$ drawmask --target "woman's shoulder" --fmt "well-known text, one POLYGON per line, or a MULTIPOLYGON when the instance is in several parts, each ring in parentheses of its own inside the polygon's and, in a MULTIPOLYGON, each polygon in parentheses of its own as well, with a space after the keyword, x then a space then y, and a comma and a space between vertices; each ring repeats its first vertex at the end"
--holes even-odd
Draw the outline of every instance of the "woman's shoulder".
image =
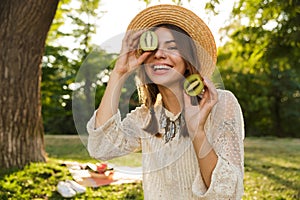
POLYGON ((140 105, 131 110, 130 113, 127 114, 127 116, 137 116, 144 117, 148 115, 149 111, 149 109, 143 104, 141 105, 140 105))
POLYGON ((217 89, 218 95, 218 101, 221 102, 219 101, 224 102, 222 101, 226 102, 224 101, 229 102, 227 101, 231 102, 234 102, 238 103, 238 100, 234 93, 232 91, 224 89, 217 89))
POLYGON ((150 112, 148 108, 144 105, 139 105, 129 112, 124 119, 124 123, 129 123, 133 125, 135 124, 136 125, 143 127, 147 124, 150 118, 150 112))
POLYGON ((234 93, 232 91, 225 89, 217 89, 218 95, 231 96, 235 97, 234 93))
POLYGON ((230 114, 231 112, 240 113, 241 111, 241 107, 239 103, 238 99, 232 91, 223 89, 219 89, 217 90, 218 94, 218 102, 215 106, 214 109, 215 111, 219 110, 218 111, 222 110, 222 112, 227 113, 229 112, 230 114))

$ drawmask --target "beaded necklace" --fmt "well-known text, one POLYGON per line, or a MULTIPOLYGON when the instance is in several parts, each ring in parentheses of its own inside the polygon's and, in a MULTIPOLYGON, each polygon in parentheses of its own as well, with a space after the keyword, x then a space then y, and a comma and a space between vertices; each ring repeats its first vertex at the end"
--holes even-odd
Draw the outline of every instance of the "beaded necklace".
POLYGON ((167 143, 172 140, 175 136, 177 134, 179 134, 180 129, 181 131, 181 126, 184 125, 184 121, 183 117, 181 113, 176 117, 176 119, 171 120, 170 117, 167 116, 163 107, 161 110, 161 113, 159 121, 160 128, 163 129, 165 143, 167 143))

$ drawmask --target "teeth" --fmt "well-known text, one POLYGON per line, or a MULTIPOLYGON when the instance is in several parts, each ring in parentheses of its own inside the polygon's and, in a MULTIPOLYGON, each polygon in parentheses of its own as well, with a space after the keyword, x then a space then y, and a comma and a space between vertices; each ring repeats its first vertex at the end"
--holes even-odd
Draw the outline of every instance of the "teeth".
POLYGON ((164 65, 156 65, 155 67, 154 65, 154 70, 168 69, 172 68, 171 67, 164 65))

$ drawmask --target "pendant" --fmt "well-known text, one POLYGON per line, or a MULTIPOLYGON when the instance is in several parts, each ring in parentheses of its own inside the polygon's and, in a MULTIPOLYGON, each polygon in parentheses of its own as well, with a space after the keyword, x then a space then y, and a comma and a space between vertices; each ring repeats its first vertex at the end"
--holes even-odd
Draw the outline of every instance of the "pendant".
POLYGON ((165 139, 165 143, 169 142, 171 140, 175 137, 176 130, 175 123, 174 121, 170 121, 170 125, 169 130, 166 135, 165 139))
POLYGON ((163 115, 165 116, 161 115, 160 120, 160 128, 164 128, 162 129, 166 128, 167 124, 167 119, 165 115, 163 115))
POLYGON ((166 115, 163 109, 162 110, 159 122, 160 123, 160 127, 162 130, 163 128, 165 133, 164 135, 165 143, 167 143, 173 139, 180 129, 181 114, 175 121, 170 120, 170 118, 166 116, 166 115))

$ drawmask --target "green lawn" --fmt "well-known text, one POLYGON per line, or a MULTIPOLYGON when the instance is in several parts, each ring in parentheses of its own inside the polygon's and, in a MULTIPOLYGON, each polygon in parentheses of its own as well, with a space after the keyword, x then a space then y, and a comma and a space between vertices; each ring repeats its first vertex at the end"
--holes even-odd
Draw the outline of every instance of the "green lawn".
POLYGON ((244 178, 245 194, 244 199, 259 199, 273 200, 294 199, 300 199, 300 139, 284 139, 266 138, 262 139, 258 138, 247 138, 245 141, 245 180, 244 178))
MULTIPOLYGON (((82 142, 83 138, 78 136, 56 136, 46 135, 45 138, 46 147, 46 151, 49 157, 52 158, 64 160, 72 160, 82 162, 100 162, 90 157, 85 146, 86 142, 82 142)), ((140 153, 132 153, 132 154, 122 157, 114 159, 108 162, 118 165, 133 166, 131 167, 141 166, 141 162, 142 158, 140 153)))
MULTIPOLYGON (((300 199, 300 180, 300 139, 255 138, 246 138, 245 141, 245 195, 243 199, 248 200, 258 199, 259 200, 263 199, 288 200, 300 199)), ((78 136, 45 136, 46 151, 48 154, 49 159, 47 163, 33 163, 22 170, 12 169, 9 171, 0 171, 0 199, 62 199, 60 195, 56 192, 56 186, 59 180, 71 179, 71 177, 66 167, 60 165, 61 161, 72 160, 82 162, 98 162, 89 157, 85 147, 78 136)), ((140 183, 135 184, 126 184, 119 186, 105 186, 98 188, 88 188, 86 193, 77 196, 73 199, 143 199, 142 187, 140 183)), ((141 155, 137 153, 128 156, 110 161, 110 162, 118 165, 137 166, 141 165, 141 155)))

